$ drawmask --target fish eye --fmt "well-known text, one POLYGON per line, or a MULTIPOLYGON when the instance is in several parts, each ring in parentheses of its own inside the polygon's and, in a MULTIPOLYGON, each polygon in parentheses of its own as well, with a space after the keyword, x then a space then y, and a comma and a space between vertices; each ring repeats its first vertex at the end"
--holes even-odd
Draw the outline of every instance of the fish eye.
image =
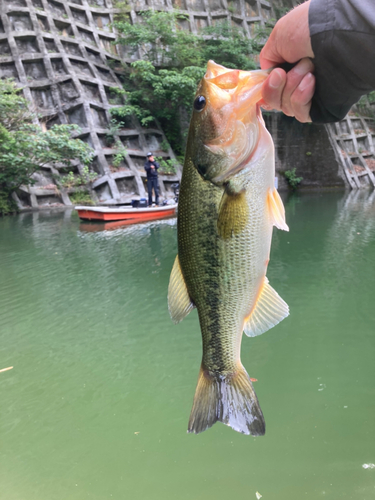
POLYGON ((197 111, 201 111, 205 108, 206 104, 206 100, 204 96, 200 95, 196 97, 196 98, 194 101, 194 109, 197 111))

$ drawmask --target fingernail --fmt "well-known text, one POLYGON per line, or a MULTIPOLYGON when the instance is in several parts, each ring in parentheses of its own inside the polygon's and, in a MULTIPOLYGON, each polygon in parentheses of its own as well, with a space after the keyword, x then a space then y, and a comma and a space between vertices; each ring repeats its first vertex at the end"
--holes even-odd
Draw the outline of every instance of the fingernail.
POLYGON ((309 70, 311 71, 313 66, 310 60, 306 58, 304 59, 302 59, 293 69, 293 70, 295 73, 300 75, 307 74, 306 72, 309 70))
POLYGON ((277 88, 280 86, 282 79, 281 75, 276 71, 271 72, 271 73, 269 77, 269 86, 276 89, 277 88))
POLYGON ((305 77, 303 78, 298 87, 298 90, 302 92, 303 91, 308 87, 311 85, 313 77, 312 73, 307 73, 305 77))

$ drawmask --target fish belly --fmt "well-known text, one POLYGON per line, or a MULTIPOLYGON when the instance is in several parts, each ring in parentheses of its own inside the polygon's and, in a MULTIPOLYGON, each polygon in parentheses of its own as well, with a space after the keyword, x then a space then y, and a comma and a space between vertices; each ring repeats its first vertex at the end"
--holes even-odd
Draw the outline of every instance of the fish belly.
POLYGON ((266 209, 267 190, 265 174, 258 176, 253 172, 254 181, 246 192, 246 198, 249 208, 249 217, 243 232, 224 241, 218 234, 217 223, 223 190, 202 178, 188 161, 184 168, 179 201, 178 232, 179 255, 181 267, 189 293, 198 310, 203 342, 203 365, 209 370, 222 373, 229 373, 235 371, 240 363, 240 347, 244 321, 253 308, 263 282, 268 262, 272 231, 272 225, 266 209))

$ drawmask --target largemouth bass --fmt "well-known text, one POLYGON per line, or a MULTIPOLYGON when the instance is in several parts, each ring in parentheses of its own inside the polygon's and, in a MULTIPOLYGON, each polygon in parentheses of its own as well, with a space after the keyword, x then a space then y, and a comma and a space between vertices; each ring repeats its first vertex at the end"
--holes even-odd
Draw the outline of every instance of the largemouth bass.
POLYGON ((180 189, 178 215, 178 253, 171 274, 168 293, 168 302, 171 318, 178 324, 195 306, 198 311, 203 343, 203 356, 195 395, 187 432, 200 433, 219 421, 244 434, 262 435, 266 432, 264 418, 250 379, 240 360, 240 351, 243 332, 250 336, 260 335, 278 323, 289 314, 288 306, 268 283, 266 272, 269 259, 273 225, 287 231, 283 204, 274 186, 275 167, 273 141, 265 127, 258 103, 261 98, 261 86, 268 75, 267 71, 244 71, 228 69, 209 60, 205 75, 198 87, 194 102, 180 189))

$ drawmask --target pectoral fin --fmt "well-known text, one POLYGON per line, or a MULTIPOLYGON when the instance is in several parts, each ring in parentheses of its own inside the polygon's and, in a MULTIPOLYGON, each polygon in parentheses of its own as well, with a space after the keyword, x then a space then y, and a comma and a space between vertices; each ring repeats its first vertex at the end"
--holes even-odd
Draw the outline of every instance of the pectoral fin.
POLYGON ((245 191, 238 193, 230 194, 224 193, 220 205, 217 225, 219 236, 224 239, 228 239, 241 233, 245 229, 248 219, 248 205, 246 201, 246 195, 245 191))
POLYGON ((181 269, 178 255, 177 255, 171 272, 168 290, 168 307, 171 318, 175 324, 179 323, 184 317, 188 315, 191 310, 195 307, 189 295, 181 269))
POLYGON ((285 218, 285 211, 283 203, 277 190, 273 189, 274 190, 269 190, 267 200, 268 204, 268 208, 270 213, 273 224, 279 229, 286 230, 284 231, 289 231, 289 228, 286 223, 285 218))
POLYGON ((289 308, 287 304, 269 284, 268 279, 265 277, 263 286, 260 292, 258 299, 252 312, 249 317, 245 319, 244 331, 247 335, 252 337, 262 334, 277 324, 289 315, 289 308))

